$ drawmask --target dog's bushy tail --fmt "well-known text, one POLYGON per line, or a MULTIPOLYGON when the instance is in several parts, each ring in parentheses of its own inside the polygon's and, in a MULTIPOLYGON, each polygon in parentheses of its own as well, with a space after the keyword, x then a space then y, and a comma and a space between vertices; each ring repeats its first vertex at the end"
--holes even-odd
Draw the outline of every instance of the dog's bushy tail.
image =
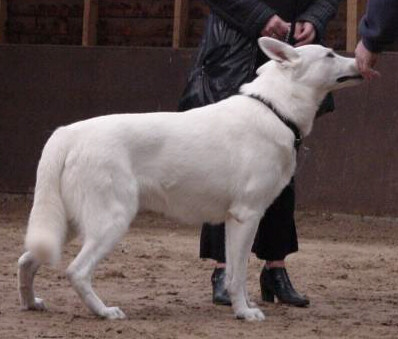
POLYGON ((36 260, 42 263, 47 263, 54 264, 60 259, 62 247, 66 238, 67 228, 67 223, 65 210, 61 195, 61 176, 64 168, 67 151, 67 140, 64 135, 64 128, 60 128, 54 132, 44 147, 38 167, 33 207, 30 214, 27 232, 25 240, 26 249, 32 253, 36 260))

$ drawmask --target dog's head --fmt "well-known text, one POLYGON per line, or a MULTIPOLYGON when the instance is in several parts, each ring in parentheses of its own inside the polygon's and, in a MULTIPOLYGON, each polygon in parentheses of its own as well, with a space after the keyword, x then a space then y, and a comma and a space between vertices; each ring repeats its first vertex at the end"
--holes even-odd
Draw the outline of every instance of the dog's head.
POLYGON ((332 50, 319 45, 308 45, 295 48, 283 42, 270 38, 263 37, 258 40, 259 45, 261 49, 274 63, 267 63, 258 69, 257 73, 260 75, 269 67, 275 67, 280 71, 286 74, 291 81, 298 82, 305 86, 321 89, 327 92, 346 87, 353 86, 360 83, 363 79, 359 72, 354 58, 349 58, 338 55, 332 50))

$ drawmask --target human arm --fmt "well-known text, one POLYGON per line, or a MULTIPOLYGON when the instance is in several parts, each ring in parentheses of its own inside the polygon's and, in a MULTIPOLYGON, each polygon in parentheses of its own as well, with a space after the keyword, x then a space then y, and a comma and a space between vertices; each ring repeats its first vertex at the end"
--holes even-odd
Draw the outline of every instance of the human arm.
POLYGON ((362 42, 368 51, 375 53, 381 52, 385 47, 387 45, 393 42, 398 38, 398 0, 368 0, 366 15, 362 19, 360 25, 360 34, 362 38, 362 42))
POLYGON ((362 19, 360 25, 360 34, 362 38, 356 47, 355 54, 358 67, 362 75, 367 79, 371 79, 378 75, 378 72, 373 69, 377 62, 378 57, 378 53, 382 51, 386 46, 396 40, 398 35, 398 2, 395 0, 369 0, 366 13, 362 19))

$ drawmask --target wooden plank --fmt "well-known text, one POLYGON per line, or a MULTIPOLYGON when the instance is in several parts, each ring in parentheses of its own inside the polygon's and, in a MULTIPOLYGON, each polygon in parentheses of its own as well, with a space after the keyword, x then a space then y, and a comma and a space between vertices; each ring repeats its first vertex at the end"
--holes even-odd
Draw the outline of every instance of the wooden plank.
POLYGON ((180 48, 185 46, 187 37, 187 33, 189 13, 189 0, 175 0, 174 20, 173 39, 173 48, 180 48))
POLYGON ((6 41, 6 34, 5 36, 6 31, 7 13, 7 0, 0 0, 0 43, 5 43, 6 41))
POLYGON ((364 14, 366 9, 366 0, 347 0, 347 31, 346 50, 349 52, 354 52, 359 39, 359 31, 358 26, 361 18, 364 14))
POLYGON ((97 33, 98 11, 98 0, 84 0, 83 28, 82 41, 82 46, 91 46, 96 45, 97 41, 97 33))

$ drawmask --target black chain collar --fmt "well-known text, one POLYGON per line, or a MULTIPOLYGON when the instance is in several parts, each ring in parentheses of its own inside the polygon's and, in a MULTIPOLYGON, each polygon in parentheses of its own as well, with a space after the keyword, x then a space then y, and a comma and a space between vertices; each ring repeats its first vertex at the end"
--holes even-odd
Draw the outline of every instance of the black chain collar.
POLYGON ((241 94, 249 97, 258 101, 259 101, 269 108, 288 128, 290 128, 293 133, 295 137, 294 148, 298 149, 302 142, 302 137, 299 129, 297 125, 280 113, 278 109, 269 101, 263 98, 258 95, 252 94, 242 94, 241 92, 241 94))

